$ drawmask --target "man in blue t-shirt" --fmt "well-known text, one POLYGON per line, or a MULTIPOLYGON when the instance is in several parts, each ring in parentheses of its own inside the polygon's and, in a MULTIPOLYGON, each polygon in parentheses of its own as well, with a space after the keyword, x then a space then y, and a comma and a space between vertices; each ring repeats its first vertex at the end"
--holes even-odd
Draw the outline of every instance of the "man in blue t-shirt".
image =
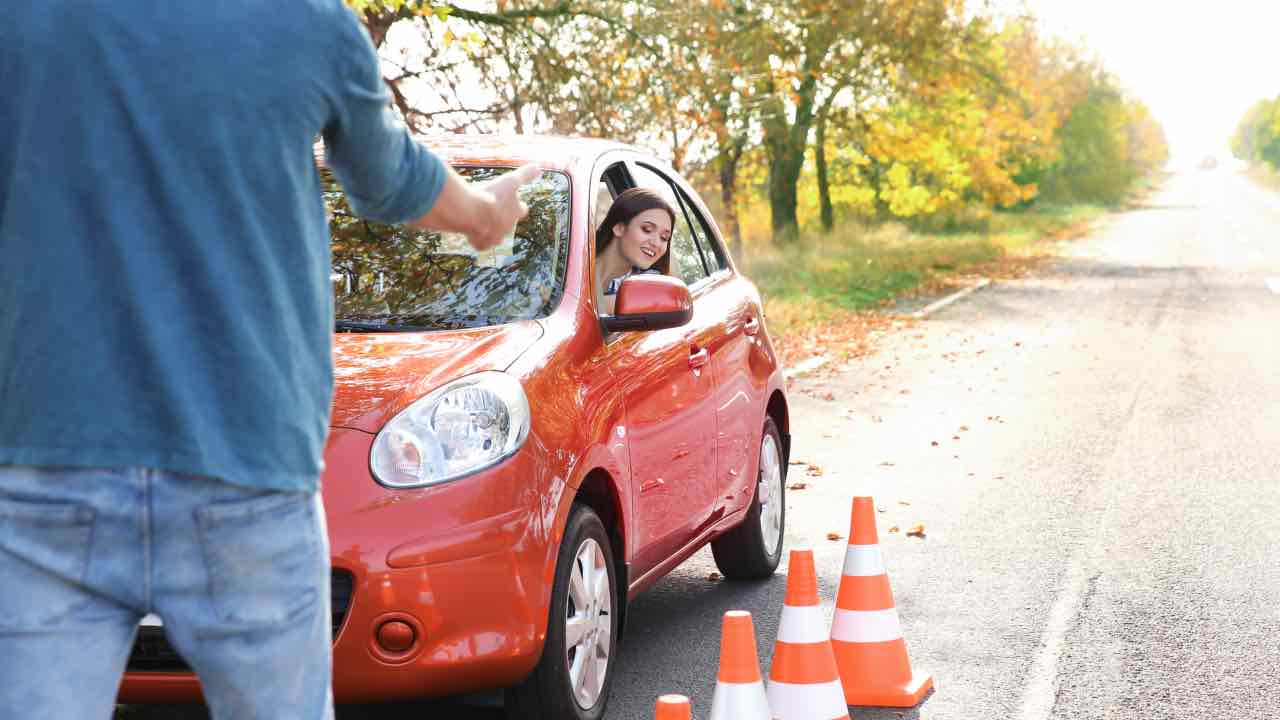
POLYGON ((159 618, 170 641, 199 675, 215 718, 322 718, 332 716, 330 680, 329 555, 317 487, 333 389, 329 241, 312 146, 318 135, 355 211, 372 219, 465 233, 480 250, 496 244, 527 211, 515 193, 538 172, 527 167, 480 187, 470 186, 412 139, 391 114, 375 51, 357 18, 338 0, 224 0, 196 3, 43 0, 7 6, 0 28, 0 558, 0 717, 107 718, 140 618, 159 618))

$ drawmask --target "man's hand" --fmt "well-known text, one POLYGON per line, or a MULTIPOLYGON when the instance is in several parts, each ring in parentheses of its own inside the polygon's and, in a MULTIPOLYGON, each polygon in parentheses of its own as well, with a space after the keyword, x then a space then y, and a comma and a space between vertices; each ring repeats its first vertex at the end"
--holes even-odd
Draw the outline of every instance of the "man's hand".
POLYGON ((518 195, 519 188, 540 176, 541 170, 535 165, 527 165, 483 184, 472 186, 451 170, 440 194, 431 210, 410 224, 427 229, 464 233, 475 250, 486 250, 495 246, 512 233, 517 223, 527 215, 528 208, 518 195))

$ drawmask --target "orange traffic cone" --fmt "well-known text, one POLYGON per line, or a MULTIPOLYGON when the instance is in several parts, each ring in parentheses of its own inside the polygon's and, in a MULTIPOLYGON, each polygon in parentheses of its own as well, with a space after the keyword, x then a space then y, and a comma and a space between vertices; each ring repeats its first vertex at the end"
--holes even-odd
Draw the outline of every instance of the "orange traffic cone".
POLYGON ((766 695, 773 716, 779 720, 846 720, 850 717, 841 692, 840 679, 819 602, 812 550, 791 550, 787 590, 778 631, 766 695))
POLYGON ((727 611, 723 617, 720 661, 716 687, 712 702, 710 720, 771 720, 768 703, 759 667, 752 616, 748 611, 727 611))
POLYGON ((689 700, 686 696, 674 694, 660 696, 656 702, 655 715, 655 720, 691 720, 691 708, 689 700))
POLYGON ((831 641, 838 665, 847 704, 859 706, 911 707, 916 705, 933 685, 932 677, 925 673, 914 673, 911 669, 889 582, 878 543, 873 499, 869 497, 854 497, 849 542, 831 630, 831 641))

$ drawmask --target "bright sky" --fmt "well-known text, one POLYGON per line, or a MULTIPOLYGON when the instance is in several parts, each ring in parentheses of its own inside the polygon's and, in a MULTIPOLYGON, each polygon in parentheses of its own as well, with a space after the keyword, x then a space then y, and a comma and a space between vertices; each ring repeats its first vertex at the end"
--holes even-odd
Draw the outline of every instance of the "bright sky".
POLYGON ((1280 95, 1280 3, 1270 0, 1026 0, 1026 4, 1050 32, 1069 40, 1080 41, 1097 55, 1125 88, 1148 105, 1166 130, 1176 165, 1192 164, 1211 152, 1226 158, 1228 140, 1240 118, 1255 101, 1280 95))

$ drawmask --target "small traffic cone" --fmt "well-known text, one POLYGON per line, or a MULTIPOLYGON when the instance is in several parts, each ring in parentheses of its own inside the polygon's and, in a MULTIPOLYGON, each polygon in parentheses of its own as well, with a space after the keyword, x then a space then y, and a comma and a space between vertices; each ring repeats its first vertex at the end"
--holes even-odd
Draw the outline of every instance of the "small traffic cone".
POLYGON ((848 720, 849 714, 842 695, 839 675, 820 606, 812 550, 791 550, 786 595, 779 625, 766 695, 773 716, 779 720, 848 720))
POLYGON ((691 720, 691 708, 689 699, 685 696, 677 694, 661 695, 656 702, 655 715, 655 720, 691 720))
POLYGON ((878 540, 872 497, 854 497, 848 547, 831 630, 831 641, 839 669, 846 703, 855 706, 914 707, 934 684, 930 674, 912 672, 878 540))
POLYGON ((752 616, 748 611, 727 611, 723 616, 720 661, 716 687, 712 702, 710 720, 771 720, 767 698, 759 667, 752 616))

